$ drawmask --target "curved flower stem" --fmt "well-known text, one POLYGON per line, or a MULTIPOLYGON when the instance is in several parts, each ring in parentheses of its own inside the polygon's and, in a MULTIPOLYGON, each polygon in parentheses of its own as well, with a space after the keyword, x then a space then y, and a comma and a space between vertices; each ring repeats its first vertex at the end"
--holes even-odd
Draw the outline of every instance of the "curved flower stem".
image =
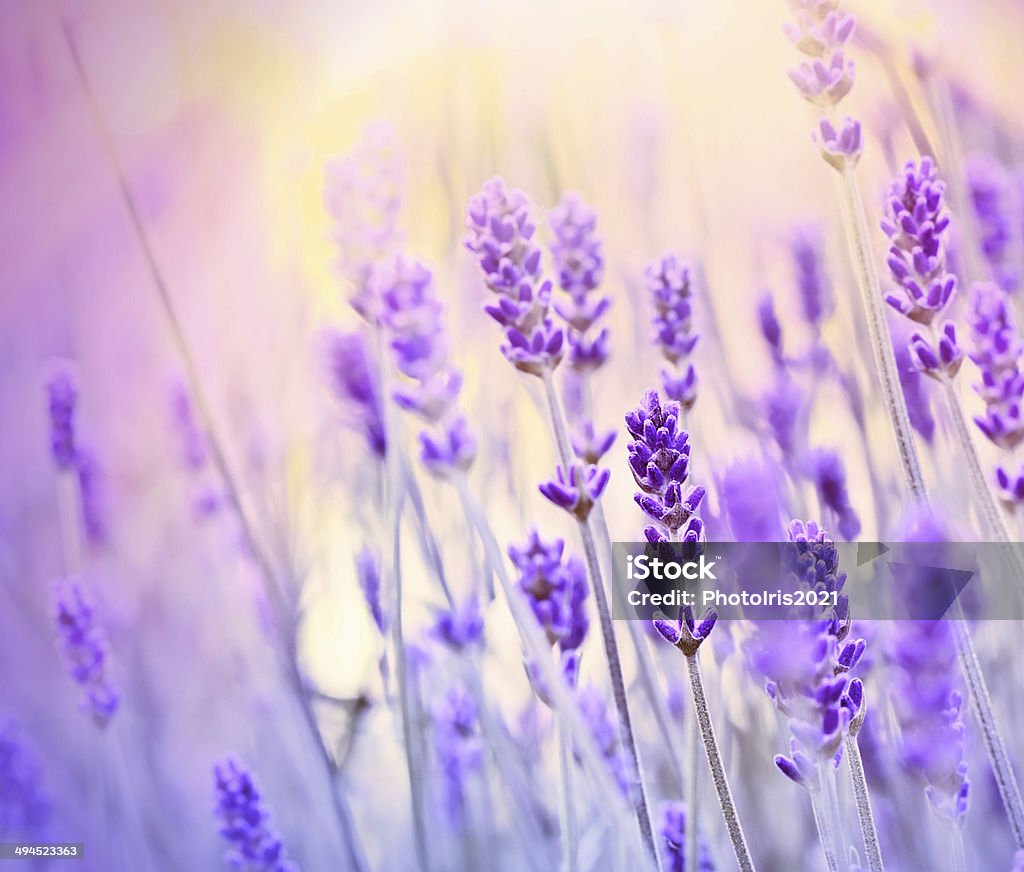
POLYGON ((854 169, 850 167, 839 173, 842 192, 843 215, 850 254, 856 273, 867 323, 874 361, 882 391, 882 399, 892 426, 906 486, 915 502, 923 503, 928 499, 904 396, 900 382, 884 307, 879 280, 871 258, 866 219, 854 169))
POLYGON ((846 737, 845 743, 850 769, 868 867, 871 872, 883 872, 884 868, 877 831, 875 826, 868 787, 862 759, 856 735, 850 732, 846 737))
MULTIPOLYGON (((585 561, 594 594, 610 677, 613 696, 621 725, 623 743, 638 781, 634 810, 643 843, 655 865, 661 868, 653 832, 653 827, 646 794, 645 780, 634 733, 607 593, 604 586, 594 533, 589 520, 580 520, 578 525, 583 547, 585 561)), ((549 370, 542 376, 557 447, 562 465, 568 471, 574 461, 564 414, 549 370)))
POLYGON ((706 755, 729 835, 741 872, 753 872, 755 867, 749 851, 735 807, 730 788, 718 745, 706 699, 697 653, 686 656, 688 675, 695 706, 696 718, 702 738, 706 755))

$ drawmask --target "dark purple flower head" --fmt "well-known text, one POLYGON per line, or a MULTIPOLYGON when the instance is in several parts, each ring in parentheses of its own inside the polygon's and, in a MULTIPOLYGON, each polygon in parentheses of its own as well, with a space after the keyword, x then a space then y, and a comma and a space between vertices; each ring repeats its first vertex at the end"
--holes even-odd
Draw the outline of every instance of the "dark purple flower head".
POLYGON ((582 643, 589 625, 585 603, 588 593, 585 570, 581 561, 574 557, 566 558, 564 554, 565 543, 562 539, 543 540, 535 528, 523 544, 510 546, 508 553, 519 574, 518 583, 530 603, 536 617, 551 644, 558 643, 563 651, 578 649, 582 643))
POLYGON ((375 323, 379 314, 379 302, 371 286, 372 273, 376 264, 396 250, 402 239, 397 225, 402 203, 403 172, 398 141, 394 131, 383 123, 368 126, 361 141, 349 155, 330 161, 326 166, 325 205, 333 223, 330 236, 337 248, 336 267, 341 276, 354 285, 350 300, 354 309, 366 320, 375 323))
POLYGON ((324 336, 330 384, 333 392, 351 418, 353 425, 363 432, 371 449, 376 456, 383 458, 386 451, 386 440, 377 369, 368 349, 365 336, 359 331, 347 333, 337 330, 328 330, 324 336))
POLYGON ((816 329, 833 312, 835 305, 833 289, 826 270, 823 231, 819 224, 807 224, 796 227, 791 234, 789 244, 802 313, 807 323, 816 329))
POLYGON ((92 546, 99 547, 105 545, 109 540, 108 498, 107 479, 94 452, 90 449, 79 444, 75 465, 75 472, 77 477, 82 523, 87 541, 92 546))
POLYGON ((886 299, 891 306, 910 319, 924 325, 930 325, 938 313, 945 308, 956 288, 956 277, 947 271, 945 241, 950 218, 945 205, 945 183, 938 179, 937 170, 931 158, 926 156, 917 164, 908 160, 901 174, 893 182, 886 197, 886 216, 879 224, 891 241, 887 261, 892 278, 898 283, 902 294, 890 294, 886 299))
POLYGON ((250 774, 241 764, 230 758, 214 766, 215 794, 215 814, 220 824, 220 834, 229 845, 224 857, 226 863, 234 869, 243 869, 249 872, 297 872, 297 867, 286 859, 283 843, 270 827, 270 815, 250 774))
POLYGON ((1024 441, 1024 421, 1021 414, 1021 405, 1024 394, 1024 375, 1021 371, 1019 362, 1024 346, 1016 326, 1011 304, 1007 295, 994 284, 981 282, 973 284, 969 297, 966 318, 971 329, 971 359, 977 366, 982 380, 973 387, 986 404, 985 414, 975 418, 975 422, 989 440, 1005 450, 1012 450, 1024 441))
POLYGON ((758 321, 761 334, 768 346, 775 361, 780 363, 783 359, 783 336, 782 327, 775 310, 774 301, 769 291, 764 291, 761 295, 758 302, 758 321))
POLYGON ((1014 199, 1011 182, 1004 168, 994 159, 988 155, 978 154, 970 157, 967 163, 967 182, 974 211, 980 230, 982 252, 991 270, 991 278, 1005 290, 1012 293, 1020 286, 1020 263, 1014 263, 1011 253, 1013 242, 1013 213, 1014 199))
POLYGON ((1010 511, 1015 511, 1024 501, 1024 464, 1021 464, 1015 473, 1007 471, 1003 465, 997 466, 995 472, 997 485, 1000 499, 1010 511))
POLYGON ((709 849, 704 839, 696 831, 687 829, 687 815, 685 803, 677 802, 669 802, 663 806, 660 833, 665 861, 665 872, 695 872, 686 868, 687 846, 688 839, 698 838, 698 872, 714 872, 715 868, 709 849))
POLYGON ((680 407, 676 402, 662 402, 657 392, 652 389, 646 392, 640 406, 625 416, 627 429, 634 440, 628 445, 629 465, 636 481, 642 492, 635 494, 635 501, 656 524, 654 531, 657 535, 647 534, 651 541, 674 538, 686 541, 700 541, 703 537, 703 524, 696 515, 706 492, 704 487, 696 486, 683 490, 689 474, 689 435, 679 424, 680 407))
POLYGON ((943 324, 935 340, 925 336, 919 332, 914 332, 911 336, 908 347, 912 364, 924 374, 939 381, 951 379, 958 373, 964 358, 963 352, 958 345, 954 322, 946 320, 943 324))
POLYGON ((0 724, 0 838, 12 840, 40 839, 44 837, 51 810, 51 802, 43 787, 42 766, 39 758, 28 737, 11 722, 0 724))
POLYGON ((557 465, 555 478, 543 483, 539 487, 540 492, 553 503, 576 517, 580 521, 586 520, 597 501, 603 493, 611 476, 608 469, 575 461, 567 471, 562 465, 557 465))
MULTIPOLYGON (((582 299, 599 286, 603 277, 604 265, 602 242, 596 231, 597 223, 597 213, 586 204, 579 194, 571 192, 564 195, 559 205, 550 212, 548 218, 554 238, 550 249, 557 273, 559 286, 570 294, 573 300, 582 299)), ((577 329, 588 330, 588 325, 577 329)))
POLYGON ((462 831, 467 825, 467 795, 470 779, 481 768, 483 757, 483 747, 479 733, 477 703, 460 687, 452 687, 432 709, 435 740, 435 751, 440 769, 439 785, 441 793, 441 805, 446 822, 453 830, 462 831))
POLYGON ((652 622, 655 629, 662 638, 679 648, 687 656, 693 656, 711 632, 718 619, 718 611, 709 607, 702 615, 699 624, 695 619, 692 607, 685 606, 680 609, 676 620, 670 620, 663 614, 652 622))
POLYGON ((572 446, 575 453, 581 460, 588 464, 597 464, 613 445, 616 437, 615 431, 611 430, 604 433, 597 433, 593 421, 587 419, 582 421, 571 437, 572 446))
POLYGON ((96 619, 96 607, 92 598, 77 579, 69 579, 56 589, 53 604, 53 617, 58 647, 70 677, 80 689, 82 710, 90 715, 99 727, 106 726, 119 707, 120 695, 107 676, 108 658, 106 634, 96 619))
POLYGON ((856 166, 863 151, 863 144, 860 122, 846 115, 837 129, 829 120, 824 118, 820 120, 818 133, 815 137, 822 156, 831 166, 841 171, 856 166))
POLYGON ((50 443, 51 453, 58 470, 70 469, 74 464, 76 456, 75 433, 75 409, 78 398, 78 390, 76 382, 68 366, 56 366, 50 374, 46 386, 50 427, 50 443))

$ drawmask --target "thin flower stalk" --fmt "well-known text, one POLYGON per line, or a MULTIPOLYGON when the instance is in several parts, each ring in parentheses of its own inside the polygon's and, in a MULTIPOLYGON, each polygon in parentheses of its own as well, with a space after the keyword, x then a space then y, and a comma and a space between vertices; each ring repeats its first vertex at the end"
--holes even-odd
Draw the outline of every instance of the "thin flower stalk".
POLYGON ((851 730, 845 740, 844 744, 849 764, 861 830, 865 848, 866 858, 870 872, 882 872, 884 865, 882 859, 879 840, 875 824, 863 762, 856 733, 851 730))

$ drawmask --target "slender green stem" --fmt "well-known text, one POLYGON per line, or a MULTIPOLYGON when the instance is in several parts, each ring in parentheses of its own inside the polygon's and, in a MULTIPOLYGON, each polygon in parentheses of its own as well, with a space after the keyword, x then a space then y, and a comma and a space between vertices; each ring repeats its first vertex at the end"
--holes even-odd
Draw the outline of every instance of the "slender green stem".
POLYGON ((906 486, 914 502, 923 503, 928 499, 904 396, 898 375, 898 371, 886 318, 878 276, 872 261, 865 216, 855 171, 852 167, 840 172, 844 223, 851 257, 857 277, 868 328, 873 357, 882 392, 882 399, 892 426, 906 486))
POLYGON ((719 748, 705 694, 697 653, 686 657, 688 674, 695 707, 696 716, 704 746, 705 752, 721 807, 726 826, 741 872, 753 872, 755 867, 747 845, 735 806, 719 748))
POLYGON ((859 819, 868 865, 870 872, 883 872, 884 868, 877 831, 875 826, 869 792, 863 763, 856 734, 850 732, 845 739, 845 746, 849 763, 859 819))

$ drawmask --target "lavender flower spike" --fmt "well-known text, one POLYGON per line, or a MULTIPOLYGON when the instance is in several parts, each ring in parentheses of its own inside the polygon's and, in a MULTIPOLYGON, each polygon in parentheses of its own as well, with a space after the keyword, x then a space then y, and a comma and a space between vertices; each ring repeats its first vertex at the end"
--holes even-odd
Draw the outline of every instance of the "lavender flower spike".
POLYGON ((706 843, 694 829, 688 829, 687 812, 686 806, 678 801, 665 804, 662 813, 662 822, 660 830, 663 848, 667 862, 665 868, 667 872, 694 872, 686 867, 687 839, 698 839, 698 863, 697 872, 714 872, 715 868, 710 852, 706 843))
POLYGON ((483 757, 483 750, 479 736, 477 707, 473 699, 460 688, 453 687, 433 709, 432 714, 435 730, 435 747, 441 770, 441 799, 443 811, 448 824, 454 831, 462 831, 467 825, 467 793, 469 780, 480 767, 483 757))
POLYGON ((71 579, 58 589, 54 601, 54 621, 59 649, 71 678, 80 688, 82 696, 82 709, 90 715, 99 727, 104 727, 118 710, 120 695, 109 680, 107 673, 107 643, 105 633, 96 621, 94 601, 77 579, 71 579))
POLYGON ((220 834, 230 845, 224 856, 225 861, 231 868, 253 872, 297 872, 297 867, 286 859, 282 840, 272 831, 269 822, 270 815, 249 772, 232 758, 214 766, 216 801, 215 814, 221 824, 220 834))
POLYGON ((74 466, 76 455, 74 418, 78 395, 77 385, 70 371, 65 367, 55 367, 46 384, 50 425, 50 438, 51 452, 58 470, 67 470, 74 466))
POLYGON ((0 725, 0 838, 11 839, 42 839, 51 813, 51 803, 43 788, 40 762, 35 750, 13 721, 0 725))
POLYGON ((646 268, 646 283, 655 311, 653 320, 654 336, 664 358, 671 364, 671 369, 662 370, 662 386, 666 394, 686 411, 696 402, 697 381, 694 366, 688 361, 699 338, 693 326, 692 281, 690 267, 676 255, 669 253, 646 268))
POLYGON ((325 333, 324 338, 330 383, 332 390, 349 415, 353 426, 362 431, 373 453, 381 459, 385 456, 387 444, 377 373, 363 334, 357 331, 348 333, 332 330, 325 333))
POLYGON ((540 492, 553 503, 573 515, 580 521, 585 521, 606 487, 610 478, 610 470, 592 465, 587 466, 576 460, 568 470, 558 464, 555 478, 543 483, 539 487, 540 492))

